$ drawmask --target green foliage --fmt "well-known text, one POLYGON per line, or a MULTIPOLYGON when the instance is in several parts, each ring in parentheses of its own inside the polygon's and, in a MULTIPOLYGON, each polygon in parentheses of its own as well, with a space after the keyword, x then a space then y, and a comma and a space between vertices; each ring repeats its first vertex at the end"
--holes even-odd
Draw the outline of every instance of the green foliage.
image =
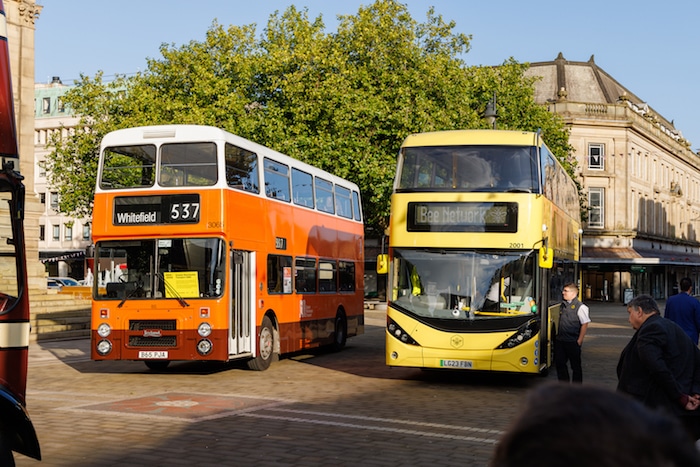
POLYGON ((258 39, 254 25, 223 27, 214 21, 203 42, 192 41, 180 47, 162 44, 160 59, 149 59, 147 71, 105 85, 100 73, 92 80, 84 77, 64 99, 85 122, 69 139, 54 141, 56 149, 49 157, 50 182, 61 192, 61 211, 71 214, 89 215, 94 189, 99 139, 109 130, 140 125, 176 123, 204 124, 220 127, 356 182, 361 187, 366 224, 373 232, 382 232, 387 224, 397 151, 403 139, 411 133, 460 128, 488 128, 481 116, 489 99, 496 92, 500 129, 542 130, 549 146, 573 173, 575 162, 569 157, 568 134, 561 120, 534 102, 532 81, 522 75, 527 66, 510 60, 498 67, 467 67, 460 57, 469 51, 471 36, 454 32, 455 22, 446 22, 431 7, 424 23, 415 22, 404 5, 395 0, 377 0, 370 5, 360 7, 356 15, 340 16, 337 32, 328 33, 321 17, 310 20, 306 11, 291 6, 281 14, 275 11, 258 39))

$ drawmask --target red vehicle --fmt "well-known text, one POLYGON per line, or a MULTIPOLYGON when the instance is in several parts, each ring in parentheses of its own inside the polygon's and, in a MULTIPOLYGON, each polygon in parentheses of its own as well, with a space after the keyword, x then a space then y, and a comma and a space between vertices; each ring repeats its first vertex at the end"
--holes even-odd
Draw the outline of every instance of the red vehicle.
POLYGON ((25 401, 30 327, 30 319, 23 221, 25 189, 19 171, 19 163, 9 60, 6 32, 6 18, 3 4, 0 0, 0 219, 0 299, 0 466, 15 466, 12 450, 36 459, 41 459, 39 443, 32 423, 27 413, 25 401))

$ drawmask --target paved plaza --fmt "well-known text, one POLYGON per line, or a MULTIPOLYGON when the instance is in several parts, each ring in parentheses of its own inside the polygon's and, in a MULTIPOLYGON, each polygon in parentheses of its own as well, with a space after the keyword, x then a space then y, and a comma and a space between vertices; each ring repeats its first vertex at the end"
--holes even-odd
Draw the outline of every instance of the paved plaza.
MULTIPOLYGON (((166 466, 277 465, 394 466, 399 465, 486 466, 496 443, 518 411, 529 387, 557 379, 553 370, 548 377, 513 375, 491 375, 457 372, 425 372, 415 369, 388 368, 383 362, 385 311, 366 310, 367 324, 365 334, 348 340, 348 348, 338 353, 319 351, 298 354, 282 359, 265 372, 248 371, 242 363, 220 364, 174 363, 164 372, 149 371, 142 362, 94 362, 89 359, 89 339, 40 342, 31 344, 27 404, 41 443, 42 462, 16 454, 17 466, 166 466)), ((593 302, 591 308, 592 323, 584 348, 584 378, 587 383, 614 388, 616 358, 632 334, 624 305, 593 302)))

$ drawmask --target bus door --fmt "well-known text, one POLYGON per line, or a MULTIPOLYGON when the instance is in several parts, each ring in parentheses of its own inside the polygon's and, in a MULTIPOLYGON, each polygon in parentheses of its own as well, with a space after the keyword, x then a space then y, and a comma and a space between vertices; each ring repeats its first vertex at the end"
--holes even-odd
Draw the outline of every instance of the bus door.
POLYGON ((254 269, 255 261, 255 252, 232 250, 231 279, 230 283, 232 288, 230 295, 233 302, 230 307, 231 313, 229 339, 229 354, 234 355, 252 352, 252 338, 255 334, 255 299, 255 273, 254 269))
POLYGON ((558 323, 559 302, 553 301, 550 297, 551 292, 550 287, 550 270, 542 269, 540 272, 540 298, 538 306, 540 310, 540 316, 541 320, 540 327, 540 338, 541 362, 540 367, 545 364, 547 368, 554 364, 551 358, 553 354, 553 343, 557 330, 552 328, 552 323, 558 323))

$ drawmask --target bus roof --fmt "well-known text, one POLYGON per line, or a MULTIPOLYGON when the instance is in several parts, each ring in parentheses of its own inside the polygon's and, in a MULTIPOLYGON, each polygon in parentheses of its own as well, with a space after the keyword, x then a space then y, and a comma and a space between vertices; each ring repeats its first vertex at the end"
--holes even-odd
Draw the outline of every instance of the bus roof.
POLYGON ((525 146, 539 146, 538 141, 538 133, 522 131, 498 130, 488 130, 478 129, 476 130, 454 130, 430 132, 413 134, 409 135, 402 144, 402 147, 443 146, 472 145, 502 145, 525 146))

